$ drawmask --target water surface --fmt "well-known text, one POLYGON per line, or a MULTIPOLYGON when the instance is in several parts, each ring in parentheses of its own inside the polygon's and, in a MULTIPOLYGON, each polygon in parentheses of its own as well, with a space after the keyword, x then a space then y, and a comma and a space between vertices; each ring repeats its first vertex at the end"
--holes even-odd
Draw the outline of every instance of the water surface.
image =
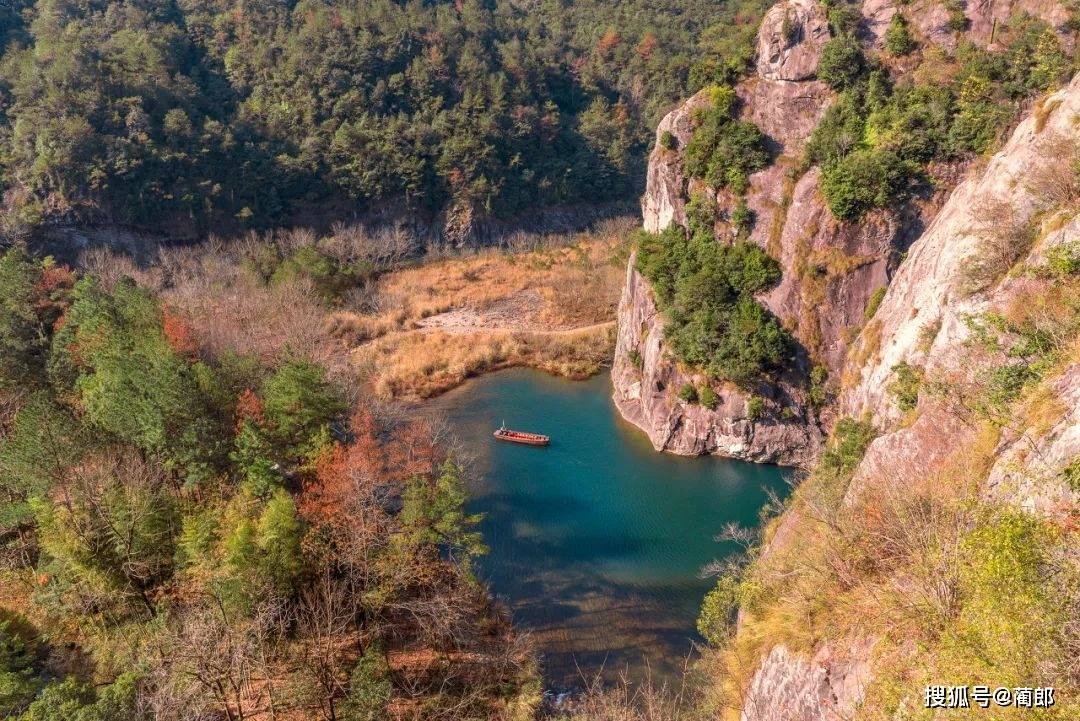
POLYGON ((701 599, 712 583, 699 575, 704 565, 737 549, 713 540, 726 522, 754 525, 769 488, 783 495, 787 488, 781 469, 718 458, 685 458, 654 452, 645 435, 619 417, 612 402, 610 376, 606 373, 582 383, 556 379, 535 371, 520 369, 501 372, 475 380, 433 402, 433 407, 444 415, 477 467, 470 510, 487 514, 481 528, 491 553, 480 560, 480 575, 511 608, 517 625, 531 631, 542 654, 545 678, 555 688, 572 687, 601 670, 610 678, 628 669, 635 676, 646 667, 666 675, 681 667, 696 637, 694 626, 701 599), (491 434, 504 419, 508 427, 551 435, 550 447, 537 448, 496 441, 491 434))

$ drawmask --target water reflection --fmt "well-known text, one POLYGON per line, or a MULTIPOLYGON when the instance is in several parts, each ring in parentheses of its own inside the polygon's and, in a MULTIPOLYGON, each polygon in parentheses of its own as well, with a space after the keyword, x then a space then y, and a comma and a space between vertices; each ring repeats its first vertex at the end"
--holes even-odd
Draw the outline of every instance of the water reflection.
POLYGON ((681 667, 690 649, 698 607, 711 582, 698 576, 705 563, 736 550, 712 540, 727 521, 754 524, 770 490, 783 494, 786 488, 780 469, 714 458, 688 459, 655 453, 642 434, 618 418, 610 399, 610 381, 606 374, 582 383, 557 380, 533 371, 514 370, 483 377, 439 399, 431 408, 445 416, 476 464, 478 475, 471 510, 487 513, 482 529, 492 552, 480 562, 481 575, 512 608, 517 624, 531 631, 542 652, 546 678, 553 687, 570 687, 603 668, 609 678, 627 669, 639 674, 647 662, 655 673, 669 673, 681 667), (490 434, 503 420, 512 428, 548 434, 553 442, 545 449, 496 442, 490 434))

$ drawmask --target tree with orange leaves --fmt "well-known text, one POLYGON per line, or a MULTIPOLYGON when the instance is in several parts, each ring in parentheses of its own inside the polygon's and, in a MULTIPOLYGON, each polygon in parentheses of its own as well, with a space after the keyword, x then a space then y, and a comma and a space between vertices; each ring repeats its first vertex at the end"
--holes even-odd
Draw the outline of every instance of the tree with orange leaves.
POLYGON ((597 43, 596 48, 598 53, 606 58, 616 46, 620 43, 621 39, 620 35, 614 27, 609 27, 597 43))
POLYGON ((194 359, 198 350, 198 345, 194 337, 194 332, 190 324, 174 310, 166 306, 163 310, 162 329, 168 344, 177 354, 190 360, 194 359))

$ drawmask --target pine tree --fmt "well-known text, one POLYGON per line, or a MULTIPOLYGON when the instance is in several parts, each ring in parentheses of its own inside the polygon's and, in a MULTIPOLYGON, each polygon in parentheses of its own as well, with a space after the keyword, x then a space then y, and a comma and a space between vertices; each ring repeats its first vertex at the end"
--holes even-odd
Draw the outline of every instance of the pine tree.
POLYGON ((258 520, 255 536, 255 542, 259 550, 258 565, 264 574, 281 594, 286 595, 292 591, 294 583, 301 571, 303 558, 300 545, 303 534, 303 525, 297 514, 295 505, 289 494, 284 489, 278 489, 267 502, 258 520))
POLYGON ((284 455, 292 461, 313 461, 325 445, 330 423, 336 420, 345 411, 345 406, 331 384, 326 381, 324 369, 312 363, 303 361, 290 361, 280 368, 264 382, 260 393, 268 431, 274 443, 280 446, 284 455))
POLYGON ((351 671, 347 694, 341 705, 341 713, 339 717, 340 721, 384 721, 390 717, 386 706, 391 699, 392 687, 389 676, 390 670, 381 646, 373 645, 366 649, 351 671))
POLYGON ((414 547, 432 549, 443 548, 454 558, 466 563, 474 557, 488 552, 482 541, 482 534, 472 529, 483 519, 483 514, 468 514, 465 510, 467 495, 463 487, 463 468, 452 459, 448 459, 442 464, 436 477, 414 476, 407 484, 403 499, 403 506, 400 517, 408 539, 414 547))

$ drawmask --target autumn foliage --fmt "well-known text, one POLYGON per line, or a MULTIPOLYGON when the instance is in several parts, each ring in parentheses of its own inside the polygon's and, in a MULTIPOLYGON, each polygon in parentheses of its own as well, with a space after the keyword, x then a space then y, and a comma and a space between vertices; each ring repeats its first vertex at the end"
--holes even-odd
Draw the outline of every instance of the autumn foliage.
POLYGON ((172 309, 167 307, 163 309, 162 330, 169 345, 179 355, 190 358, 194 358, 198 350, 198 345, 195 339, 193 330, 189 322, 172 309))

